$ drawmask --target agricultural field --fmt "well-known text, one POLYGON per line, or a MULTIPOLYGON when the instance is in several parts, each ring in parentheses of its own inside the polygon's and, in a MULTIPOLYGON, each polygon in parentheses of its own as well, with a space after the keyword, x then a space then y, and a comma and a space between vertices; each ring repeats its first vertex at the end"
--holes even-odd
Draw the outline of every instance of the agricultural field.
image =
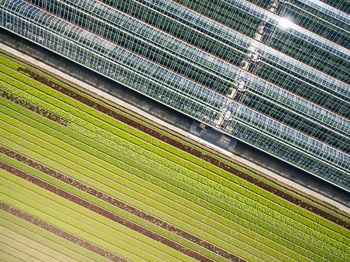
POLYGON ((0 260, 7 261, 206 261, 350 261, 350 216, 341 211, 279 184, 194 142, 113 104, 89 93, 57 76, 51 75, 8 54, 0 53, 0 260))

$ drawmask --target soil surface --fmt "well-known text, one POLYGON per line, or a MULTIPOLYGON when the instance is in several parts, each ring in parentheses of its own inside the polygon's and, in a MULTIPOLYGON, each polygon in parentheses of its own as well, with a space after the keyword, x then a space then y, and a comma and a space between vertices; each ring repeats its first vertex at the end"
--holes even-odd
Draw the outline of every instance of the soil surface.
POLYGON ((157 131, 150 128, 116 112, 71 90, 56 83, 28 69, 19 67, 18 70, 30 75, 34 79, 51 87, 56 90, 81 102, 96 109, 97 110, 108 115, 133 127, 180 149, 204 160, 229 172, 278 196, 312 212, 337 224, 347 229, 350 229, 350 223, 339 218, 323 210, 285 192, 253 177, 209 155, 205 154, 178 141, 162 134, 157 131))

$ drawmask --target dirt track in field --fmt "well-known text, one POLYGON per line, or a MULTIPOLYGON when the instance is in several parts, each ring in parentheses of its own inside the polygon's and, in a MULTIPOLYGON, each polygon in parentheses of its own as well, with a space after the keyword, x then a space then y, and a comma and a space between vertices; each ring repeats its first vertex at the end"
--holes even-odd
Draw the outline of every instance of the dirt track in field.
POLYGON ((4 211, 16 216, 33 224, 42 228, 63 238, 73 243, 78 245, 106 258, 116 262, 128 262, 124 259, 115 254, 99 247, 87 241, 65 231, 55 226, 50 224, 43 220, 37 217, 31 215, 5 203, 0 201, 0 209, 4 210, 4 211))
POLYGON ((26 68, 21 68, 21 67, 16 69, 30 75, 34 79, 51 87, 56 90, 81 102, 96 109, 97 110, 144 132, 152 136, 176 147, 223 169, 229 172, 278 196, 312 212, 341 226, 347 229, 350 229, 350 223, 349 223, 326 212, 281 190, 257 179, 211 156, 205 154, 178 141, 164 135, 150 128, 124 116, 112 110, 89 99, 66 88, 26 68))
MULTIPOLYGON (((128 212, 152 223, 184 238, 209 250, 232 261, 238 261, 243 262, 244 260, 227 251, 216 246, 196 236, 162 220, 123 202, 113 197, 70 177, 46 166, 38 162, 0 145, 0 152, 21 162, 39 170, 66 183, 92 195, 128 212)), ((55 190, 55 191, 44 182, 22 171, 23 174, 19 174, 17 169, 10 166, 0 161, 0 168, 6 169, 10 172, 15 174, 46 189, 58 194, 74 202, 82 205, 87 208, 126 226, 134 230, 162 243, 179 251, 200 261, 212 261, 212 260, 171 240, 164 237, 138 225, 90 203, 77 197, 73 198, 71 194, 62 190, 60 191, 55 190)))

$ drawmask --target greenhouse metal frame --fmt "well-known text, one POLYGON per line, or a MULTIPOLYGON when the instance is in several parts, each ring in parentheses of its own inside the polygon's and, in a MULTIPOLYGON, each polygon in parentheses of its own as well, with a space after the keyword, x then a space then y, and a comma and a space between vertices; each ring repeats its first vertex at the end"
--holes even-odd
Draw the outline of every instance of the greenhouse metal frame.
POLYGON ((350 51, 344 43, 350 43, 350 22, 349 15, 320 1, 297 0, 289 1, 270 1, 218 0, 214 1, 162 0, 127 0, 123 1, 91 0, 0 0, 1 27, 17 34, 185 114, 338 186, 350 191, 350 69, 350 51), (292 14, 299 9, 300 20, 290 21, 287 28, 280 24, 285 14, 292 14), (303 28, 303 21, 300 17, 315 19, 314 28, 303 28), (318 28, 323 26, 329 29, 324 35, 319 35, 318 28), (336 21, 326 23, 324 17, 336 21), (335 34, 338 38, 333 42, 335 34))

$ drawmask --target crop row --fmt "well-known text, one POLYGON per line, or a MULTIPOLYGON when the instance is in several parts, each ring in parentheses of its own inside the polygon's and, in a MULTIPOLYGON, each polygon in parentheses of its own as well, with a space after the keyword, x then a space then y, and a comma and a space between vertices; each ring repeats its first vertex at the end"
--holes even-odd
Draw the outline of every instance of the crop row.
MULTIPOLYGON (((121 111, 114 107, 93 98, 89 96, 85 93, 75 89, 55 78, 31 67, 31 70, 43 75, 49 79, 77 93, 82 96, 87 97, 92 101, 99 103, 108 108, 117 112, 122 115, 141 123, 146 126, 157 131, 158 132, 171 138, 177 140, 179 136, 174 136, 170 133, 156 127, 147 122, 145 122, 140 119, 121 111)), ((213 165, 206 165, 206 162, 193 156, 194 155, 185 154, 180 150, 156 139, 152 140, 149 136, 143 139, 150 142, 160 148, 164 149, 163 154, 168 157, 168 152, 181 157, 183 159, 194 162, 199 161, 198 164, 199 164, 226 178, 233 179, 225 172, 221 174, 223 170, 215 169, 213 165)), ((273 199, 274 202, 278 202, 279 198, 274 195, 264 195, 264 193, 269 193, 243 180, 236 178, 236 183, 239 184, 245 188, 257 192, 263 197, 273 199)), ((208 155, 217 158, 217 155, 214 155, 208 151, 203 151, 202 147, 199 147, 192 142, 188 142, 182 139, 181 142, 182 143, 208 155)), ((8 60, 3 60, 9 68, 17 69, 20 66, 28 67, 28 65, 22 64, 18 61, 8 60)), ((312 205, 317 205, 317 207, 333 214, 336 216, 340 213, 335 213, 331 210, 314 202, 312 202, 312 205)), ((297 213, 305 210, 300 208, 296 209, 294 205, 290 205, 290 202, 286 201, 287 207, 297 213)), ((220 160, 240 170, 242 167, 230 161, 222 159, 220 160)), ((127 132, 137 133, 136 134, 138 138, 142 138, 145 135, 141 132, 138 132, 134 129, 127 132)), ((256 174, 246 169, 241 171, 244 171, 255 178, 256 174)), ((309 212, 300 212, 308 218, 309 212)), ((306 198, 302 197, 303 201, 311 201, 306 198)), ((270 181, 265 179, 265 183, 271 183, 270 181)), ((299 195, 295 196, 299 198, 303 196, 299 195)), ((260 181, 264 177, 259 177, 260 181)), ((280 190, 285 190, 282 186, 280 190)), ((344 217, 342 218, 346 220, 348 218, 344 217)), ((324 224, 320 220, 319 223, 324 224)), ((316 216, 311 219, 317 218, 316 216)), ((275 183, 273 186, 277 186, 275 183)))
MULTIPOLYGON (((69 155, 69 159, 72 159, 72 156, 69 155)), ((155 183, 154 178, 152 182, 156 184, 158 183, 155 183)), ((106 163, 104 166, 106 167, 106 163)), ((84 167, 86 165, 85 163, 84 167)), ((246 240, 249 241, 249 239, 246 240)), ((170 196, 169 198, 171 198, 170 196)), ((28 130, 28 129, 27 128, 27 130, 28 130)), ((45 138, 44 137, 44 139, 45 139, 45 138)), ((67 152, 67 154, 68 154, 68 153, 67 152)), ((129 177, 129 179, 130 179, 130 178, 129 177)), ((173 190, 172 189, 172 191, 173 191, 173 190)))
POLYGON ((27 259, 29 254, 30 255, 35 258, 40 258, 45 261, 49 261, 55 259, 62 261, 73 262, 74 260, 63 254, 49 247, 43 243, 36 242, 14 231, 5 227, 1 223, 0 230, 0 240, 2 244, 6 243, 7 246, 14 247, 22 252, 27 254, 27 259))
POLYGON ((176 258, 158 250, 162 248, 161 244, 140 234, 117 223, 113 223, 107 218, 57 195, 31 183, 15 176, 2 171, 0 174, 1 187, 1 193, 3 201, 18 208, 42 219, 54 225, 111 251, 115 252, 128 259, 136 261, 146 261, 151 259, 155 261, 161 261, 161 257, 173 260, 176 258), (147 245, 153 242, 156 246, 156 248, 147 245), (140 241, 143 237, 147 244, 140 241))
MULTIPOLYGON (((170 198, 169 194, 165 193, 165 195, 169 198, 170 198)), ((191 207, 191 203, 188 203, 189 207, 191 207)), ((129 179, 130 179, 130 178, 129 177, 129 179)), ((147 179, 146 178, 146 180, 147 180, 147 179)), ((149 179, 148 178, 148 180, 149 180, 149 179)), ((142 183, 141 182, 141 184, 142 184, 142 183)), ((181 201, 181 200, 180 199, 180 201, 181 201)), ((181 208, 180 209, 181 211, 181 208)))
POLYGON ((91 262, 96 261, 101 261, 106 262, 110 261, 104 257, 100 256, 93 252, 69 241, 64 238, 60 237, 55 234, 44 229, 5 211, 0 210, 0 222, 2 226, 14 231, 40 244, 48 246, 56 251, 69 257, 75 261, 76 260, 91 262))
MULTIPOLYGON (((113 133, 113 129, 110 128, 112 127, 104 126, 104 130, 111 130, 113 133)), ((131 139, 134 143, 138 141, 139 140, 135 140, 135 138, 129 138, 130 141, 131 139)), ((173 157, 174 158, 172 158, 174 162, 179 162, 179 159, 177 159, 173 157)), ((109 132, 102 136, 109 137, 111 137, 110 136, 109 132)), ((159 153, 160 155, 164 155, 164 151, 160 151, 159 153)), ((147 145, 143 144, 140 145, 146 148, 147 148, 147 145)), ((197 170, 199 169, 198 168, 194 168, 194 170, 197 172, 201 172, 197 170)), ((169 154, 165 156, 168 157, 171 159, 171 155, 170 156, 169 154)), ((222 182, 218 181, 220 182, 218 183, 225 183, 224 179, 222 182)), ((119 143, 125 143, 123 142, 119 140, 119 143)), ((188 167, 196 167, 192 165, 191 165, 188 167)), ((132 148, 133 146, 134 145, 130 145, 132 146, 128 148, 132 148)), ((90 121, 96 121, 91 119, 90 121)), ((125 130, 128 131, 132 131, 130 130, 125 130)), ((82 124, 85 125, 86 127, 86 124, 82 124)), ((189 163, 186 164, 189 165, 189 163)), ((125 133, 124 136, 126 135, 125 133)), ((239 190, 242 191, 244 190, 239 190)), ((104 132, 103 130, 102 132, 104 132)), ((203 175, 203 172, 202 173, 203 175)))
MULTIPOLYGON (((8 142, 9 146, 22 153, 27 154, 32 158, 36 159, 39 161, 43 162, 59 171, 64 172, 72 177, 89 184, 89 185, 120 199, 156 216, 166 219, 172 222, 171 216, 175 216, 180 220, 174 221, 177 225, 191 232, 190 228, 182 220, 186 220, 187 223, 189 219, 183 219, 183 214, 174 210, 168 211, 170 208, 158 202, 156 203, 151 199, 148 198, 154 196, 154 191, 138 186, 130 181, 130 173, 127 179, 122 180, 117 176, 109 175, 101 176, 85 168, 83 172, 79 170, 80 173, 63 165, 62 164, 72 164, 74 169, 78 169, 78 167, 65 159, 61 160, 61 157, 58 156, 31 144, 25 144, 25 146, 29 147, 38 152, 46 156, 39 155, 33 151, 28 151, 24 148, 15 145, 8 142), (137 191, 130 192, 130 186, 137 189, 137 191), (49 158, 56 157, 58 161, 54 162, 49 158), (168 215, 163 215, 163 211, 167 211, 168 215)), ((161 201, 169 205, 163 197, 161 201)), ((198 234, 202 237, 205 237, 202 232, 198 234)), ((199 231, 195 227, 191 227, 196 231, 199 231)), ((123 175, 120 171, 117 175, 123 175)), ((19 141, 25 143, 24 139, 19 141)))
MULTIPOLYGON (((115 182, 100 178, 96 174, 92 175, 85 171, 85 176, 89 176, 96 180, 90 185, 94 186, 97 181, 105 180, 104 183, 106 187, 111 187, 118 191, 112 191, 112 195, 116 196, 124 201, 128 201, 123 194, 127 194, 127 197, 132 198, 131 203, 145 211, 150 212, 154 215, 158 216, 171 222, 173 221, 169 216, 174 216, 182 220, 175 221, 174 224, 183 228, 187 231, 191 232, 199 230, 194 227, 190 227, 181 219, 188 221, 188 219, 185 219, 183 214, 178 212, 168 211, 169 207, 165 206, 159 202, 155 203, 150 199, 146 198, 146 195, 151 196, 153 191, 148 192, 148 190, 143 189, 143 194, 133 192, 129 192, 130 190, 121 186, 120 184, 115 184, 115 182), (135 198, 142 203, 141 204, 135 203, 135 198), (167 214, 161 215, 164 213, 159 211, 159 209, 163 211, 165 210, 167 214)), ((204 233, 199 233, 200 236, 205 238, 209 235, 204 233)), ((136 186, 129 182, 123 183, 127 186, 136 186)), ((74 172, 71 170, 69 170, 69 174, 74 177, 74 172)), ((243 254, 239 250, 235 250, 237 253, 234 254, 243 254)), ((60 169, 55 162, 54 167, 60 169)), ((140 186, 135 188, 139 191, 141 190, 140 186)), ((209 240, 213 243, 217 243, 217 241, 213 241, 213 239, 209 240)), ((165 198, 161 201, 165 203, 165 198)), ((230 250, 230 248, 226 246, 226 249, 230 250)), ((243 253, 246 257, 248 255, 243 253)), ((115 181, 118 178, 114 178, 115 181)), ((154 198, 154 192, 153 195, 154 198)))
MULTIPOLYGON (((122 123, 115 123, 120 126, 118 127, 124 129, 124 131, 131 133, 132 133, 137 136, 142 137, 143 134, 142 133, 132 129, 129 127, 122 127, 124 126, 120 124, 122 123)), ((217 174, 223 175, 226 173, 221 170, 216 168, 212 166, 205 162, 203 163, 204 162, 201 163, 205 164, 205 167, 210 169, 214 172, 220 172, 217 174)), ((151 141, 157 145, 155 146, 159 146, 166 150, 173 149, 170 147, 165 148, 164 145, 167 145, 164 143, 163 145, 160 141, 156 140, 151 141)), ((187 158, 185 159, 192 161, 190 160, 194 160, 190 158, 189 159, 187 155, 180 151, 181 152, 172 152, 176 154, 177 154, 182 158, 187 158)), ((229 179, 235 178, 228 174, 225 175, 229 175, 225 177, 227 178, 231 178, 229 179)), ((238 180, 239 184, 244 183, 242 180, 238 180)), ((133 138, 132 140, 133 142, 138 141, 133 138)), ((175 159, 174 158, 174 162, 176 162, 179 160, 175 159)), ((171 157, 171 155, 166 155, 166 157, 171 157)), ((147 141, 150 139, 148 138, 144 139, 147 141)), ((163 151, 159 154, 164 154, 164 151, 163 151)), ((191 165, 190 168, 195 167, 195 166, 191 165)), ((199 171, 196 169, 192 169, 194 170, 197 172, 199 171)), ((199 160, 200 159, 194 159, 196 160, 195 162, 199 160)), ((251 184, 247 183, 245 184, 249 185, 251 184)), ((107 119, 108 122, 108 116, 106 119, 107 119)), ((108 134, 105 136, 109 136, 108 134)), ((104 116, 99 116, 102 117, 104 116)), ((261 191, 264 192, 266 191, 261 191)))
MULTIPOLYGON (((105 130, 111 130, 110 127, 104 127, 105 130)), ((103 136, 108 137, 110 136, 108 133, 103 136)), ((178 161, 177 160, 176 158, 174 162, 178 161)), ((146 147, 148 146, 144 145, 142 146, 146 147)), ((135 141, 133 138, 132 140, 135 142, 135 141)), ((89 120, 92 121, 96 121, 94 120, 89 120)), ((161 154, 164 152, 159 153, 161 154)), ((82 125, 87 125, 85 124, 84 124, 82 125)), ((67 117, 69 117, 68 115, 67 117)), ((128 129, 127 131, 129 131, 128 129)))
MULTIPOLYGON (((47 261, 54 259, 50 256, 51 250, 46 247, 41 245, 38 245, 35 247, 40 249, 38 250, 32 247, 26 243, 27 241, 23 243, 15 238, 12 238, 14 234, 10 230, 10 232, 3 227, 0 227, 1 232, 0 235, 0 256, 2 261, 20 261, 20 260, 24 261, 29 260, 35 262, 40 262, 37 258, 41 258, 47 261)), ((19 236, 16 233, 15 237, 19 236)), ((59 259, 59 256, 56 257, 59 259)))
MULTIPOLYGON (((203 255, 216 261, 227 261, 222 257, 216 254, 199 245, 188 240, 179 235, 174 232, 170 231, 158 226, 153 222, 149 221, 145 219, 141 216, 137 216, 111 203, 106 201, 105 198, 97 197, 91 194, 88 189, 86 190, 80 190, 75 182, 67 183, 64 177, 59 179, 53 175, 53 177, 47 175, 47 173, 44 173, 37 169, 26 165, 12 158, 2 155, 1 159, 12 166, 13 166, 33 175, 38 178, 62 189, 72 194, 77 195, 83 199, 90 202, 124 218, 165 237, 190 249, 195 250, 203 255)), ((97 184, 92 179, 90 185, 97 184)), ((109 196, 112 197, 113 192, 109 192, 109 196)), ((107 191, 108 193, 108 186, 107 191)))
MULTIPOLYGON (((146 186, 144 184, 140 183, 141 185, 146 186)), ((169 196, 166 192, 165 195, 167 195, 169 198, 169 196)), ((134 170, 132 171, 136 171, 138 170, 134 170)), ((85 164, 88 165, 88 164, 89 163, 85 164)), ((191 206, 190 203, 189 206, 191 206)), ((130 177, 129 179, 131 179, 130 177)), ((92 166, 92 168, 93 168, 93 167, 92 166)), ((112 168, 112 167, 111 166, 111 168, 112 168)), ((153 189, 153 191, 154 191, 154 190, 153 189)), ((180 209, 181 211, 181 208, 180 209)))
MULTIPOLYGON (((148 162, 153 158, 152 154, 146 153, 141 153, 141 155, 133 157, 139 160, 139 162, 142 158, 144 162, 148 162), (147 154, 147 157, 143 157, 142 154, 147 154)), ((106 130, 113 133, 113 127, 112 130, 110 126, 103 126, 104 130, 100 130, 100 134, 102 132, 103 136, 109 138, 110 141, 111 137, 111 133, 105 133, 104 129, 105 130, 106 130)), ((188 176, 192 176, 196 174, 187 173, 185 169, 175 169, 176 172, 174 172, 170 173, 175 176, 177 175, 179 171, 186 174, 186 172, 188 176)), ((128 149, 125 148, 121 151, 126 152, 129 150, 129 154, 133 154, 132 150, 136 150, 133 144, 131 144, 128 149)), ((115 145, 121 146, 125 146, 128 142, 123 141, 119 139, 119 140, 114 141, 115 145)), ((163 170, 164 172, 164 166, 160 166, 156 163, 158 170, 163 170)), ((88 123, 82 123, 80 124, 86 128, 87 128, 88 123)), ((220 189, 219 191, 220 191, 224 190, 224 188, 217 185, 216 187, 214 184, 214 188, 219 186, 220 189)), ((209 180, 203 179, 202 182, 207 183, 211 181, 209 180)), ((132 140, 134 143, 138 141, 132 138, 128 140, 132 140)), ((208 178, 212 178, 213 175, 210 176, 212 177, 208 177, 205 172, 205 174, 201 173, 208 178)), ((88 121, 92 122, 96 122, 96 120, 91 119, 88 121)), ((220 182, 224 184, 225 184, 225 180, 221 180, 223 181, 219 181, 220 184, 220 182)), ((95 127, 92 127, 89 129, 95 131, 95 127)), ((174 159, 174 162, 178 162, 180 160, 178 159, 174 159)), ((143 144, 143 147, 147 148, 147 144, 143 144)), ((226 190, 228 195, 231 192, 226 190)), ((158 154, 163 155, 163 151, 158 154)), ((269 204, 269 202, 268 201, 263 204, 269 204)), ((90 132, 90 136, 94 136, 92 132, 92 135, 90 132)), ((86 131, 78 131, 86 133, 86 131)), ((187 183, 189 183, 188 177, 187 179, 187 183)), ((232 188, 232 189, 237 190, 236 188, 232 188)), ((170 164, 171 167, 174 164, 170 164)), ((198 179, 196 180, 200 179, 202 178, 196 178, 198 179)), ((107 141, 107 145, 109 145, 108 143, 107 141)), ((144 151, 142 152, 146 152, 148 151, 144 151)), ((149 171, 147 172, 151 172, 153 171, 149 171)), ((241 192, 244 190, 240 190, 241 192)), ((123 135, 126 136, 126 134, 123 135)), ((168 168, 168 174, 169 170, 168 168)), ((68 117, 70 116, 65 116, 68 117)))
MULTIPOLYGON (((216 240, 215 235, 225 241, 228 241, 228 236, 208 226, 214 226, 222 231, 223 225, 213 221, 204 215, 208 213, 208 217, 221 217, 215 213, 211 214, 205 208, 197 207, 190 202, 175 195, 164 189, 159 188, 155 183, 155 179, 151 176, 136 170, 138 169, 127 169, 137 174, 128 173, 105 162, 103 167, 108 169, 101 169, 101 164, 92 164, 83 159, 76 157, 72 159, 84 166, 78 166, 77 162, 72 162, 66 158, 58 157, 58 154, 65 156, 69 155, 70 160, 73 156, 67 152, 60 152, 59 148, 51 148, 55 153, 36 147, 32 144, 28 144, 18 136, 12 140, 20 141, 25 146, 50 158, 55 157, 56 162, 66 165, 83 174, 92 178, 96 181, 98 181, 110 186, 116 182, 119 184, 114 187, 118 190, 151 206, 175 218, 172 219, 161 214, 160 218, 165 218, 174 224, 207 240, 229 250, 233 250, 226 242, 216 240), (108 177, 110 179, 114 179, 105 183, 103 177, 108 177), (100 179, 96 173, 99 172, 103 176, 100 179), (157 199, 155 204, 152 199, 157 199), (140 179, 137 176, 144 175, 140 179), (133 187, 131 193, 129 187, 133 187), (195 210, 201 213, 192 212, 195 210), (141 194, 135 192, 142 192, 141 194)), ((227 228, 228 233, 236 237, 245 237, 236 233, 232 229, 227 228)), ((233 243, 247 250, 247 245, 240 244, 236 239, 233 243)), ((234 249, 234 254, 241 254, 246 257, 248 255, 234 249)), ((72 176, 72 170, 64 172, 72 176)), ((142 209, 150 213, 148 207, 142 209)), ((160 211, 151 213, 157 215, 160 211)), ((45 145, 42 140, 40 145, 45 145)), ((91 157, 94 161, 98 161, 95 158, 91 157)), ((57 163, 53 167, 57 169, 57 163)), ((231 224, 230 221, 223 221, 231 224)), ((80 152, 76 150, 77 155, 80 152)))

